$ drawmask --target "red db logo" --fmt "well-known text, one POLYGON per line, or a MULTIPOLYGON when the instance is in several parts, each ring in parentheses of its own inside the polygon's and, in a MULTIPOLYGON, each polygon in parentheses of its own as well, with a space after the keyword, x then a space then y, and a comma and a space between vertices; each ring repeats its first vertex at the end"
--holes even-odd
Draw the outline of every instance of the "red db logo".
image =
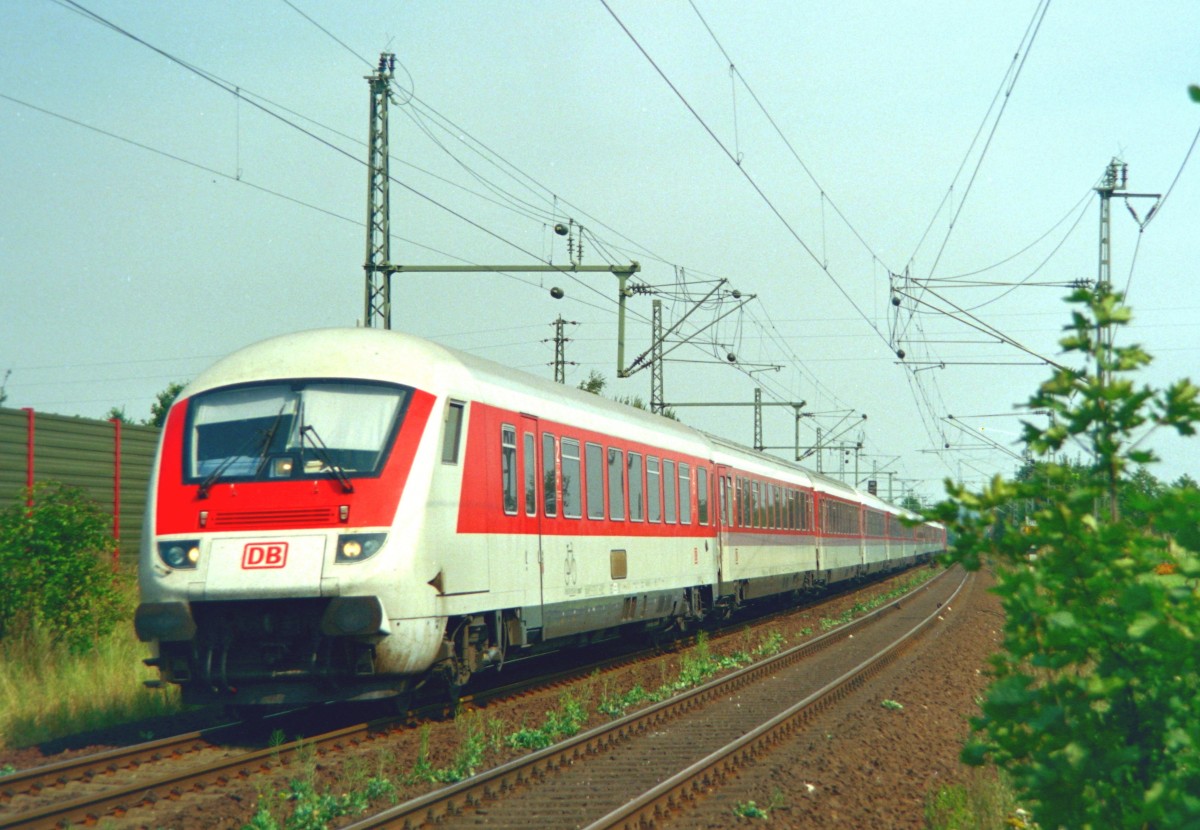
POLYGON ((267 543, 247 543, 244 547, 242 562, 242 569, 283 568, 286 564, 288 542, 269 542, 267 543))

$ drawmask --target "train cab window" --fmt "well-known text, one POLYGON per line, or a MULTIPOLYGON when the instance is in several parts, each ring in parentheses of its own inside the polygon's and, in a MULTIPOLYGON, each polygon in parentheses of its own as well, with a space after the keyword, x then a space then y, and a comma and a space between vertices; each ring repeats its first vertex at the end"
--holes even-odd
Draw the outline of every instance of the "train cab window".
POLYGON ((681 524, 690 524, 692 515, 691 510, 690 469, 688 464, 680 462, 679 467, 679 515, 681 524))
POLYGON ((624 454, 621 449, 607 448, 609 518, 615 521, 623 521, 625 517, 624 454))
POLYGON ((582 518, 582 509, 580 477, 581 470, 580 453, 580 446, 578 440, 563 437, 561 441, 562 467, 562 492, 563 514, 564 518, 582 518))
POLYGON ((592 443, 586 443, 585 469, 587 513, 589 519, 604 519, 604 476, 603 451, 600 445, 592 443))
POLYGON ((662 518, 661 503, 661 489, 659 459, 648 455, 646 460, 647 470, 647 491, 648 521, 653 522, 661 522, 662 518))
POLYGON ((557 453, 555 437, 548 433, 542 433, 542 469, 543 491, 543 504, 544 516, 553 517, 557 516, 557 487, 556 464, 557 453))
POLYGON ((707 469, 703 467, 696 467, 696 485, 698 521, 700 525, 709 525, 709 502, 708 479, 707 469))
POLYGON ((503 490, 503 509, 506 514, 515 515, 517 511, 517 496, 518 488, 516 454, 516 430, 514 426, 504 424, 502 428, 501 474, 503 490))
POLYGON ((637 453, 629 452, 627 463, 629 498, 629 517, 631 521, 643 521, 645 512, 643 470, 642 456, 637 453))
POLYGON ((446 408, 444 423, 442 454, 442 462, 448 464, 457 464, 460 444, 465 403, 450 400, 446 408))
POLYGON ((537 474, 535 438, 533 433, 525 432, 523 438, 523 460, 525 499, 525 515, 532 516, 536 514, 537 496, 537 474))

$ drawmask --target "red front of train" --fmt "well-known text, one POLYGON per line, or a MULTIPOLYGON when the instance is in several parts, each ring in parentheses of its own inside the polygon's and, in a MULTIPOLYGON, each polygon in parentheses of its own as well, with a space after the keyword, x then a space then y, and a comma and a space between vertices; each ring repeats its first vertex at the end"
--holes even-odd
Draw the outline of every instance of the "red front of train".
MULTIPOLYGON (((254 354, 217 367, 195 382, 169 412, 153 477, 140 565, 141 604, 134 620, 139 637, 157 647, 151 660, 165 681, 181 684, 185 702, 222 702, 228 705, 262 705, 389 695, 403 690, 405 677, 427 669, 442 639, 429 588, 406 597, 386 587, 426 578, 410 554, 421 531, 429 465, 419 457, 435 396, 385 379, 390 364, 385 355, 365 353, 358 377, 330 376, 312 356, 302 362, 311 374, 302 376, 298 356, 260 348, 254 354)), ((327 359, 346 375, 344 354, 327 359)), ((307 344, 321 354, 320 342, 307 344)))

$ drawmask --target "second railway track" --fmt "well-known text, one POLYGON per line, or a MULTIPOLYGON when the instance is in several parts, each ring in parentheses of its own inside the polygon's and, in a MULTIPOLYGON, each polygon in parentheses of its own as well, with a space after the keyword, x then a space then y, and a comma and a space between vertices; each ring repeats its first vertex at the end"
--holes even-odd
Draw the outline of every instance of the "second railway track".
POLYGON ((742 760, 770 745, 888 664, 922 630, 934 623, 966 579, 939 580, 940 587, 929 586, 864 618, 756 664, 564 742, 351 825, 354 830, 388 827, 537 827, 591 828, 656 826, 690 796, 706 789, 742 760), (897 639, 892 626, 870 625, 885 616, 905 630, 897 639), (833 669, 849 660, 855 667, 850 671, 833 669), (840 641, 836 655, 825 647, 840 641))
MULTIPOLYGON (((295 724, 283 717, 256 728, 263 734, 247 742, 244 725, 228 725, 24 771, 0 779, 0 827, 54 827, 77 823, 90 824, 104 817, 130 817, 146 812, 137 808, 180 799, 215 786, 218 790, 284 766, 297 755, 320 755, 367 744, 402 727, 400 718, 388 717, 314 734, 310 724, 306 737, 284 742, 263 737, 273 730, 276 736, 303 733, 295 724)), ((799 647, 808 653, 835 639, 848 636, 855 626, 849 626, 799 647)), ((535 683, 551 687, 595 670, 591 669, 563 671, 560 677, 540 677, 535 683)), ((478 695, 478 701, 520 693, 522 683, 478 695)))

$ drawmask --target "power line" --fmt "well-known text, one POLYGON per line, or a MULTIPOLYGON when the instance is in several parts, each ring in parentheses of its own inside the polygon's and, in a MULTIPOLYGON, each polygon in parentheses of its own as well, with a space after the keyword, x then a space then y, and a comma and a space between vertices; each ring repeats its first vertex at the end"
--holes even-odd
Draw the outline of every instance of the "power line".
POLYGON ((741 164, 738 159, 721 140, 653 59, 616 13, 612 9, 605 0, 600 1, 619 26, 697 122, 735 166, 768 208, 826 276, 872 330, 887 344, 887 338, 851 297, 847 291, 833 275, 826 263, 822 262, 766 194, 758 183, 741 164))

